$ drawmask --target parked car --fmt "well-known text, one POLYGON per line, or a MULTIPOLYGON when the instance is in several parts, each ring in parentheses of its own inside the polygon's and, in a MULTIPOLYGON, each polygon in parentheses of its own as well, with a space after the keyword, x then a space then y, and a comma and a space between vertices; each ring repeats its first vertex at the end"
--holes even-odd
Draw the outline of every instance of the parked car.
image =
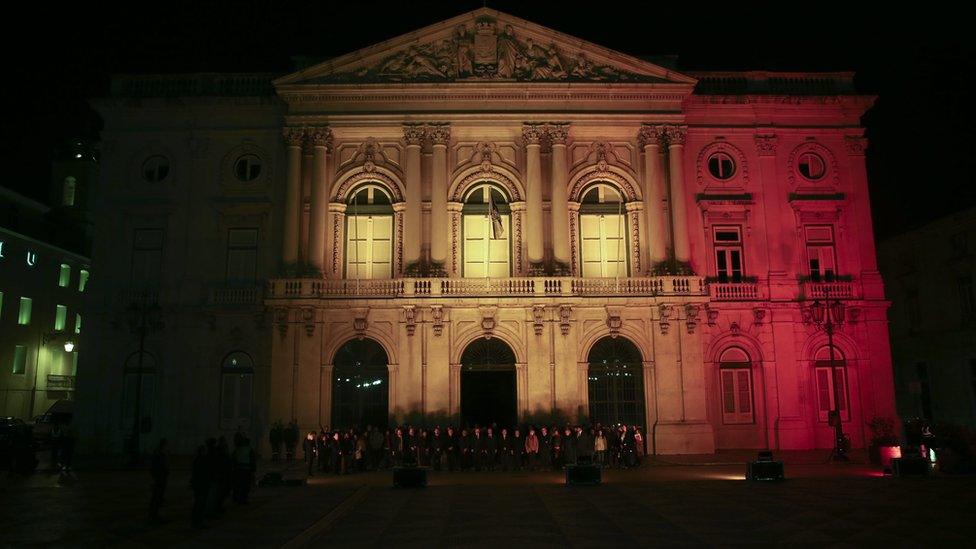
POLYGON ((73 418, 73 401, 63 400, 59 400, 48 409, 44 414, 34 417, 32 421, 33 427, 33 434, 34 440, 43 446, 49 445, 52 431, 55 425, 65 423, 69 421, 73 418))
POLYGON ((8 470, 21 474, 30 474, 36 468, 37 464, 31 432, 31 426, 26 424, 21 420, 14 417, 0 417, 0 470, 8 470))

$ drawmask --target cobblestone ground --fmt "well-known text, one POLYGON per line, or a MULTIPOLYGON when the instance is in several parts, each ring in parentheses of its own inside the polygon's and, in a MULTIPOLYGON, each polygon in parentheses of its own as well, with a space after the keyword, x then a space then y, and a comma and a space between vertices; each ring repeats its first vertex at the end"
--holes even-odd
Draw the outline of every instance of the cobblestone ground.
MULTIPOLYGON (((885 478, 871 466, 824 464, 819 454, 796 454, 788 458, 785 483, 752 483, 742 480, 744 455, 686 457, 633 470, 605 472, 603 486, 567 487, 560 473, 432 473, 426 490, 398 490, 390 487, 390 472, 312 478, 306 487, 257 488, 247 506, 228 504, 226 512, 201 531, 189 528, 190 497, 186 470, 173 471, 160 526, 145 521, 150 484, 146 471, 83 469, 71 480, 59 482, 59 475, 40 473, 28 479, 0 480, 0 546, 199 546, 274 547, 286 545, 401 547, 477 546, 592 547, 624 546, 833 545, 858 546, 971 546, 976 530, 976 477, 885 478)), ((297 466, 289 474, 300 476, 297 466)))

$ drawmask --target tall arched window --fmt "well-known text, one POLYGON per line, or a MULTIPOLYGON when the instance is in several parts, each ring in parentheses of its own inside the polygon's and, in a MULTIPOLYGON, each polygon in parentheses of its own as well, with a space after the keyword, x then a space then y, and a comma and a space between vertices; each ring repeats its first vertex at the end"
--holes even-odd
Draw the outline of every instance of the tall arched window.
POLYGON ((221 429, 247 428, 250 424, 253 400, 253 376, 254 372, 253 363, 249 355, 241 351, 234 351, 227 355, 222 362, 221 367, 220 424, 221 429))
POLYGON ((389 421, 388 401, 389 391, 388 357, 382 346, 376 341, 369 339, 354 339, 347 342, 337 351, 333 362, 332 395, 332 428, 344 428, 369 425, 386 427, 389 421))
POLYGON ((390 195, 380 186, 369 184, 362 187, 352 194, 347 204, 346 215, 346 279, 379 279, 392 277, 393 210, 390 195))
POLYGON ((842 420, 846 421, 850 419, 846 366, 846 360, 842 352, 837 347, 833 347, 833 362, 831 358, 831 350, 829 346, 823 346, 815 353, 815 371, 819 421, 826 422, 830 411, 834 410, 836 401, 842 420))
POLYGON ((583 277, 623 277, 628 275, 627 259, 628 255, 627 232, 627 223, 623 197, 614 186, 598 182, 583 193, 580 208, 580 230, 581 270, 583 277))
POLYGON ((645 426, 645 409, 642 360, 640 351, 631 341, 621 337, 606 337, 595 343, 588 356, 588 387, 590 422, 608 425, 622 423, 629 425, 645 426))
POLYGON ((74 206, 75 202, 76 186, 76 178, 72 176, 65 177, 63 184, 62 206, 74 206))
POLYGON ((505 193, 499 188, 486 182, 475 186, 467 193, 462 211, 463 221, 463 276, 471 278, 498 277, 509 277, 511 272, 510 252, 511 248, 510 227, 510 208, 505 193))
POLYGON ((753 390, 750 358, 742 349, 734 347, 725 350, 720 357, 719 371, 722 396, 722 404, 723 424, 746 424, 754 422, 753 390))
POLYGON ((485 425, 496 423, 500 426, 514 426, 517 422, 516 356, 510 347, 498 338, 478 338, 470 343, 464 350, 460 360, 461 417, 464 424, 471 426, 478 424, 485 425))

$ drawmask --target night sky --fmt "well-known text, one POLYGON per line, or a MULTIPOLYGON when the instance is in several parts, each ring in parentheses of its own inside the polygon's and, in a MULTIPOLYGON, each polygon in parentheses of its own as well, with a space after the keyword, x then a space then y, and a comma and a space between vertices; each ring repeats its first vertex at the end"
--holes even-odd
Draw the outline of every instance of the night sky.
MULTIPOLYGON (((678 70, 854 70, 859 92, 880 96, 864 120, 871 143, 867 158, 876 228, 882 237, 976 203, 976 105, 973 101, 976 70, 976 44, 966 18, 953 7, 930 2, 910 8, 860 6, 861 2, 776 2, 755 4, 688 2, 595 3, 488 1, 487 6, 635 56, 678 54, 678 70)), ((444 2, 303 2, 243 0, 234 2, 75 3, 69 6, 36 2, 18 19, 8 18, 3 40, 7 64, 7 119, 2 126, 2 150, 7 177, 2 184, 33 197, 45 199, 49 183, 49 164, 57 145, 73 137, 97 139, 100 123, 86 99, 106 94, 111 73, 218 72, 291 72, 293 55, 327 59, 483 6, 482 1, 444 2), (15 27, 29 32, 28 37, 14 35, 15 27)))

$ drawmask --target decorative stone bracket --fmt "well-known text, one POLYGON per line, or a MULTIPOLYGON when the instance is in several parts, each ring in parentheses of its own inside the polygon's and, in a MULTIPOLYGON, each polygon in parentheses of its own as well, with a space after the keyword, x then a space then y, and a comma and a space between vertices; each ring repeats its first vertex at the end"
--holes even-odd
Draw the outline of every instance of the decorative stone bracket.
POLYGON ((698 318, 700 311, 700 307, 695 304, 686 304, 685 307, 687 334, 693 334, 698 322, 698 318))
POLYGON ((435 337, 441 336, 443 332, 446 310, 440 305, 431 305, 431 317, 433 333, 435 337))
POLYGON ((616 307, 606 306, 607 314, 607 325, 609 329, 611 338, 615 338, 618 337, 622 323, 621 313, 622 311, 622 307, 616 307))
POLYGON ((757 326, 761 325, 764 321, 766 316, 766 310, 762 308, 753 308, 753 324, 757 326))
POLYGON ((659 325, 661 334, 664 335, 668 334, 670 326, 670 319, 673 313, 673 306, 668 304, 660 304, 658 308, 659 310, 659 325))
POLYGON ((403 318, 408 336, 413 336, 416 330, 417 318, 417 311, 415 305, 405 305, 403 308, 403 318))
POLYGON ((571 325, 572 309, 572 305, 561 305, 559 309, 559 315, 560 329, 563 336, 568 335, 571 325))
POLYGON ((706 317, 706 321, 709 326, 715 326, 720 313, 718 310, 713 308, 707 304, 705 305, 706 317))
POLYGON ((303 307, 301 310, 301 316, 306 332, 307 336, 312 336, 315 328, 315 309, 308 307, 303 307))
POLYGON ((540 336, 542 335, 546 318, 545 320, 546 307, 543 305, 533 305, 532 310, 532 318, 535 335, 540 336))
POLYGON ((485 339, 491 338, 497 323, 496 321, 497 307, 493 306, 486 306, 484 307, 479 307, 479 311, 481 315, 481 324, 485 339))
POLYGON ((365 336, 365 332, 368 326, 367 318, 369 311, 368 306, 363 308, 356 308, 352 309, 354 316, 353 326, 359 339, 363 339, 365 336))
POLYGON ((274 310, 274 321, 277 325, 280 333, 283 338, 287 332, 288 326, 288 309, 283 307, 279 307, 274 310))

